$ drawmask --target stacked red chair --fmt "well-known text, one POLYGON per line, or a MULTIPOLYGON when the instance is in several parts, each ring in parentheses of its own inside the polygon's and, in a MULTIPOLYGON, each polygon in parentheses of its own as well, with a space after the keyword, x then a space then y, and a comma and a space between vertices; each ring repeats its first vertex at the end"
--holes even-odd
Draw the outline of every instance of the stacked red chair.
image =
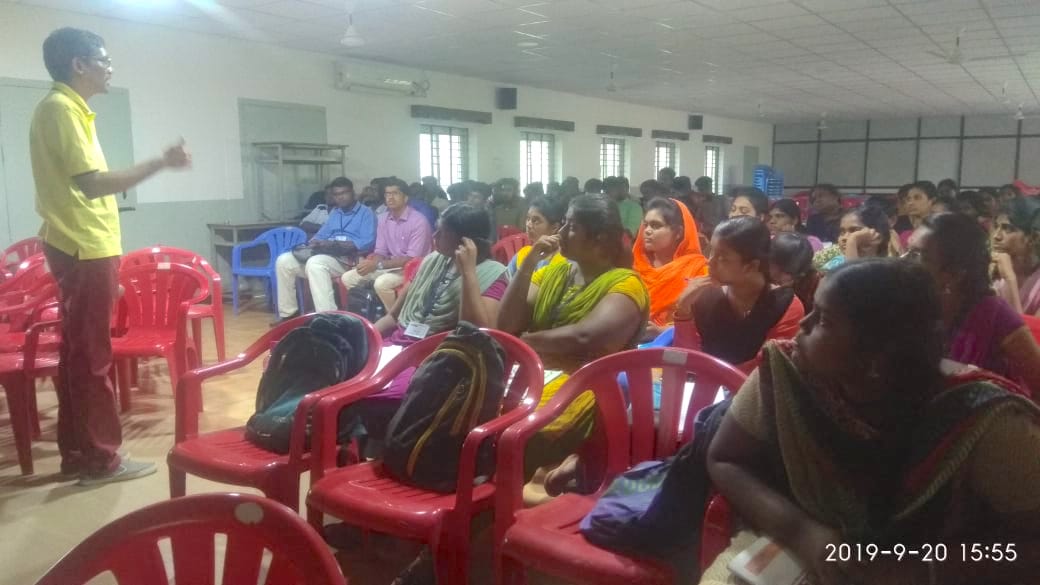
POLYGON ((201 359, 202 353, 201 331, 203 319, 212 319, 214 337, 219 363, 226 360, 225 332, 222 283, 220 275, 204 257, 191 251, 168 246, 154 246, 131 252, 123 257, 122 266, 133 266, 145 263, 155 263, 164 262, 185 264, 196 269, 209 280, 208 297, 204 298, 206 302, 192 305, 188 314, 196 353, 201 359))
POLYGON ((43 250, 43 242, 41 238, 34 236, 16 242, 7 247, 3 252, 0 258, 0 264, 5 272, 9 275, 14 273, 22 262, 37 254, 42 254, 43 250))
MULTIPOLYGON (((365 365, 352 380, 307 395, 299 404, 294 415, 289 454, 283 455, 266 450, 247 441, 244 426, 199 433, 199 414, 203 382, 241 369, 267 353, 290 331, 307 323, 313 315, 306 315, 283 322, 263 335, 232 360, 185 373, 176 394, 175 444, 167 456, 171 498, 182 497, 186 492, 186 473, 219 482, 252 487, 260 490, 268 497, 296 510, 299 506, 299 491, 300 475, 309 468, 311 455, 305 446, 307 424, 312 411, 320 399, 351 384, 372 377, 379 363, 381 344, 380 336, 371 324, 364 320, 369 352, 365 365)), ((335 435, 336 427, 330 430, 335 435)), ((311 441, 317 440, 313 434, 311 441)))
POLYGON ((531 244, 525 233, 518 233, 502 238, 491 247, 491 256, 497 261, 503 264, 508 264, 518 251, 525 246, 531 244))
POLYGON ((36 585, 84 585, 109 571, 119 585, 147 585, 171 583, 200 585, 216 583, 215 574, 226 585, 257 584, 265 573, 265 585, 347 585, 338 563, 319 536, 294 512, 274 501, 251 495, 233 494, 206 494, 157 503, 131 513, 99 529, 62 558, 38 581, 36 585), (215 541, 219 535, 227 539, 221 563, 215 553, 215 541), (171 558, 166 558, 160 544, 168 540, 171 558), (168 576, 167 560, 173 571, 168 576))
POLYGON ((499 331, 487 330, 502 346, 506 352, 505 372, 510 372, 514 364, 518 367, 504 397, 500 416, 471 430, 465 438, 461 452, 456 493, 445 494, 403 484, 389 475, 378 460, 337 468, 336 426, 339 414, 345 407, 382 390, 399 374, 409 368, 418 366, 449 333, 431 336, 404 349, 373 377, 322 399, 313 417, 315 439, 312 443, 312 486, 307 499, 308 518, 315 529, 323 529, 323 514, 338 518, 349 524, 401 538, 428 543, 433 551, 438 584, 466 584, 468 580, 471 520, 477 513, 491 508, 498 478, 474 486, 477 450, 485 440, 493 440, 510 425, 529 415, 540 399, 544 373, 540 360, 529 347, 517 338, 499 331))
POLYGON ((34 379, 41 377, 54 377, 58 375, 59 354, 56 347, 44 348, 40 342, 42 334, 46 331, 59 331, 60 321, 34 323, 27 331, 24 347, 21 351, 0 353, 0 383, 3 387, 8 407, 18 459, 22 474, 28 475, 34 472, 31 448, 32 439, 39 431, 36 409, 34 379))
POLYGON ((116 330, 123 334, 112 338, 113 358, 118 370, 118 385, 121 407, 124 412, 130 409, 132 379, 131 361, 148 357, 163 357, 167 362, 172 388, 176 389, 181 375, 198 364, 198 357, 187 336, 187 321, 190 308, 209 295, 209 283, 203 275, 191 266, 169 263, 149 263, 121 268, 119 278, 123 291, 117 314, 116 330))
MULTIPOLYGON (((594 585, 673 584, 672 569, 661 562, 629 556, 593 546, 580 534, 579 524, 614 478, 639 462, 667 457, 692 438, 696 413, 713 402, 721 387, 736 392, 746 377, 732 366, 705 354, 683 349, 658 347, 617 353, 591 362, 572 375, 545 406, 504 432, 498 444, 498 485, 495 508, 495 557, 499 583, 512 585, 525 582, 524 575, 526 567, 574 583, 594 585), (562 413, 586 389, 595 392, 600 432, 581 450, 588 467, 596 470, 597 489, 590 495, 567 493, 532 509, 523 509, 522 501, 524 452, 529 439, 562 413), (653 378, 655 368, 661 371, 661 408, 655 417, 653 405, 653 378), (627 403, 618 384, 618 374, 626 373, 631 404, 627 403), (692 376, 695 390, 683 410, 684 387, 692 376)), ((729 540, 727 513, 719 503, 713 511, 709 504, 708 514, 715 527, 710 534, 702 532, 701 565, 713 560, 721 538, 723 549, 729 540)))

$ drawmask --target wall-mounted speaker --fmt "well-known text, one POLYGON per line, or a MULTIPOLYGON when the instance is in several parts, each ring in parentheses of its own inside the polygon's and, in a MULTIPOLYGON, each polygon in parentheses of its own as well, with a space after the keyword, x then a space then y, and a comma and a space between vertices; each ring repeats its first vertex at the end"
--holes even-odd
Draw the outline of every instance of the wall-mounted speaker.
POLYGON ((689 115, 688 120, 688 130, 703 130, 703 115, 689 115))
POLYGON ((513 110, 517 109, 517 88, 513 87, 500 87, 496 89, 496 108, 503 110, 513 110))

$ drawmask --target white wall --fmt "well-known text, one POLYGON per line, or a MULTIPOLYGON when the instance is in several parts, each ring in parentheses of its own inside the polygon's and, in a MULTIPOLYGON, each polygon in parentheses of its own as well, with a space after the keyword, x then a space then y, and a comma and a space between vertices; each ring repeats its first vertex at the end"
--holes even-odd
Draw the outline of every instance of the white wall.
MULTIPOLYGON (((539 89, 520 87, 517 111, 494 110, 494 82, 431 73, 432 88, 427 99, 370 96, 340 91, 333 87, 335 56, 291 50, 264 44, 27 6, 2 4, 0 8, 0 77, 47 79, 41 56, 41 42, 51 30, 63 26, 85 27, 104 36, 115 70, 113 85, 129 88, 135 158, 142 161, 179 136, 184 136, 193 152, 196 166, 191 173, 161 175, 138 188, 138 213, 124 218, 124 223, 139 222, 150 227, 141 234, 128 225, 125 246, 132 247, 166 238, 169 243, 189 238, 175 233, 181 230, 205 234, 204 222, 254 220, 250 205, 244 205, 237 100, 246 98, 324 106, 327 112, 329 142, 349 144, 347 174, 357 182, 392 173, 413 180, 418 176, 418 127, 423 121, 410 118, 409 107, 415 103, 495 112, 493 125, 471 125, 471 176, 485 181, 519 174, 519 131, 513 124, 514 114, 575 121, 576 133, 557 132, 557 149, 562 151, 562 174, 586 178, 599 175, 597 123, 641 127, 645 136, 627 141, 633 183, 652 176, 652 129, 685 131, 687 112, 651 108, 539 89), (200 225, 170 225, 171 205, 152 206, 196 201, 189 217, 200 225), (163 208, 162 216, 150 217, 163 208)), ((764 165, 770 162, 772 127, 766 124, 704 116, 704 133, 733 137, 733 144, 724 147, 722 168, 742 173, 744 145, 757 146, 764 165)), ((695 178, 703 173, 704 146, 700 132, 692 132, 690 142, 679 142, 679 172, 695 178)), ((725 176, 725 183, 740 183, 745 177, 725 176)))

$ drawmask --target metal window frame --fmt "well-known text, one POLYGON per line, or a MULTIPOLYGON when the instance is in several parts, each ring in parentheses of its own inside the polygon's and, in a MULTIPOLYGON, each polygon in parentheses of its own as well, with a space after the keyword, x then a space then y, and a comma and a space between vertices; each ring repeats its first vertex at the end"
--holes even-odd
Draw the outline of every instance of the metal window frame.
POLYGON ((555 135, 551 133, 546 133, 523 131, 521 134, 521 178, 522 182, 530 182, 534 175, 532 171, 534 167, 532 158, 531 145, 532 142, 542 142, 547 143, 547 156, 545 172, 545 181, 543 181, 543 185, 555 180, 555 157, 556 153, 555 148, 555 135))
MULTIPOLYGON (((469 176, 469 129, 464 127, 447 126, 428 124, 421 124, 420 129, 420 141, 424 135, 430 136, 431 164, 431 169, 440 183, 446 185, 466 180, 469 176), (446 178, 437 176, 441 156, 440 149, 440 141, 433 138, 448 135, 450 147, 448 154, 451 162, 452 172, 458 175, 446 178)), ((422 164, 420 160, 420 175, 422 164)))
POLYGON ((677 166, 677 159, 678 147, 677 142, 657 140, 654 146, 654 176, 663 168, 669 167, 678 172, 677 166), (665 148, 667 152, 667 160, 663 165, 659 157, 659 149, 665 148))
POLYGON ((716 190, 720 189, 721 157, 722 150, 720 146, 709 145, 705 145, 705 163, 704 174, 712 179, 712 183, 716 190))
POLYGON ((601 178, 605 178, 609 176, 623 176, 625 164, 625 150, 626 146, 624 138, 614 137, 601 137, 600 158, 601 178), (606 151, 608 146, 613 146, 617 147, 617 157, 612 161, 608 161, 606 151), (610 172, 609 167, 614 166, 616 171, 610 172))

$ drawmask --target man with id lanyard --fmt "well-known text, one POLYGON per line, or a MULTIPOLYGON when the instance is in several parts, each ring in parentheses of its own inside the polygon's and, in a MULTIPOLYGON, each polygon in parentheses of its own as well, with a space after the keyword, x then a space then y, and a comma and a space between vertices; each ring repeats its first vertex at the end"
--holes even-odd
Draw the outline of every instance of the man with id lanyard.
POLYGON ((375 241, 376 224, 374 212, 356 199, 352 182, 343 176, 331 182, 331 199, 336 207, 321 228, 306 245, 280 255, 276 261, 279 321, 297 316, 300 312, 295 291, 296 278, 307 278, 316 311, 321 312, 337 310, 332 279, 339 278, 356 264, 358 256, 371 250, 375 241))
POLYGON ((374 252, 340 278, 348 289, 360 286, 364 282, 374 281, 374 291, 388 310, 393 307, 396 296, 396 289, 404 282, 403 267, 414 258, 421 258, 430 252, 432 241, 432 231, 426 218, 409 204, 408 186, 402 179, 390 178, 384 188, 385 203, 388 211, 377 218, 376 242, 374 252))

